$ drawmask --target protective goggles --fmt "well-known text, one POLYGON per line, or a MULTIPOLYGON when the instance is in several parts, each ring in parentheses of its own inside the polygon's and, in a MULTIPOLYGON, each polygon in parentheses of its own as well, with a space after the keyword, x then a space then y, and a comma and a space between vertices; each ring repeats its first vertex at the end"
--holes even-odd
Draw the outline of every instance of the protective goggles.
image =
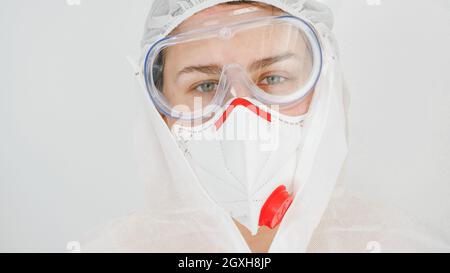
POLYGON ((168 117, 185 120, 207 119, 211 117, 228 101, 234 97, 251 97, 269 106, 288 107, 302 100, 312 91, 320 76, 322 65, 322 53, 318 36, 310 24, 299 18, 291 16, 272 16, 254 18, 240 21, 203 27, 168 36, 152 44, 147 53, 143 65, 143 73, 147 90, 158 110, 168 117))

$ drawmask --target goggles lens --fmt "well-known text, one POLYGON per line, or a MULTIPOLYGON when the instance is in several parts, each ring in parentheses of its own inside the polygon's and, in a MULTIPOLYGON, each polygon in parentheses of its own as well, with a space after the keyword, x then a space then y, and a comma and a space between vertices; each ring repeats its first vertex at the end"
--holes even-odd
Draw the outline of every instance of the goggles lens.
POLYGON ((253 97, 268 105, 282 106, 291 104, 300 100, 312 90, 320 74, 321 64, 321 52, 317 37, 310 26, 296 17, 283 16, 266 18, 181 33, 167 38, 154 44, 147 56, 144 69, 147 88, 158 109, 170 117, 186 119, 195 119, 204 117, 232 97, 253 97))

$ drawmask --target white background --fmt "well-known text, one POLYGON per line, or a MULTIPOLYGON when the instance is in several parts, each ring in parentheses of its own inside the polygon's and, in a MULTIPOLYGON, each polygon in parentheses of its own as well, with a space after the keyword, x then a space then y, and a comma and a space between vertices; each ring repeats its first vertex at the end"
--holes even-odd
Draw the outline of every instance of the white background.
MULTIPOLYGON (((134 134, 137 111, 136 87, 127 55, 138 59, 140 38, 149 4, 148 0, 118 1, 94 0, 1 0, 0 16, 0 251, 66 251, 66 242, 78 240, 85 231, 113 217, 121 216, 144 205, 144 185, 139 181, 134 153, 134 134)), ((450 232, 450 28, 450 0, 421 1, 417 0, 328 0, 336 15, 335 33, 339 41, 344 70, 352 98, 349 121, 351 148, 345 175, 350 187, 373 200, 394 205, 417 218, 450 232)))

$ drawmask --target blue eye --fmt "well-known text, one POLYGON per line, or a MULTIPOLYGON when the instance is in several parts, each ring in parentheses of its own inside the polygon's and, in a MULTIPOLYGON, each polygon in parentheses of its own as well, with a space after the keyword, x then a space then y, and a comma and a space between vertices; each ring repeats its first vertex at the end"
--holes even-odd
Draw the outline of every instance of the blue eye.
POLYGON ((263 79, 263 81, 261 81, 261 84, 268 85, 273 85, 282 83, 287 79, 281 76, 276 75, 272 75, 263 79))
POLYGON ((205 93, 211 92, 216 90, 217 86, 217 83, 213 82, 206 82, 199 85, 195 88, 195 90, 200 92, 205 93))

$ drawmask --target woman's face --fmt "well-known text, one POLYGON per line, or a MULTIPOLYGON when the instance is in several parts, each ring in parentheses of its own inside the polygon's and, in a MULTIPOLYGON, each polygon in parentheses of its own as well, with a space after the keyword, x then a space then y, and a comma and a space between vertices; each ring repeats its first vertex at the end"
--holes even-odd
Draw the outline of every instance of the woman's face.
MULTIPOLYGON (((309 54, 292 54, 292 52, 300 53, 308 50, 305 42, 292 42, 293 40, 301 41, 298 34, 281 27, 275 30, 262 27, 256 30, 238 33, 230 40, 211 39, 181 44, 167 48, 164 52, 163 93, 171 105, 176 106, 188 107, 194 111, 194 98, 200 98, 204 105, 211 101, 220 78, 223 66, 231 63, 236 64, 245 69, 249 78, 261 89, 274 95, 278 95, 281 90, 289 90, 307 80, 302 74, 301 69, 312 66, 312 60, 303 56, 309 54), (267 37, 266 41, 278 41, 275 43, 261 44, 261 37, 267 37)), ((216 6, 198 13, 186 20, 175 30, 174 34, 188 30, 199 21, 203 22, 207 19, 212 17, 216 20, 227 20, 229 16, 229 11, 252 7, 248 4, 230 5, 225 5, 216 6)), ((282 113, 291 116, 298 116, 307 113, 312 97, 313 91, 306 98, 287 108, 282 109, 282 113)), ((285 13, 269 6, 262 7, 258 6, 261 11, 256 13, 249 13, 245 18, 280 15, 285 13)), ((244 88, 239 91, 238 97, 245 97, 248 93, 244 88)), ((170 128, 175 121, 166 118, 166 122, 170 128)))

